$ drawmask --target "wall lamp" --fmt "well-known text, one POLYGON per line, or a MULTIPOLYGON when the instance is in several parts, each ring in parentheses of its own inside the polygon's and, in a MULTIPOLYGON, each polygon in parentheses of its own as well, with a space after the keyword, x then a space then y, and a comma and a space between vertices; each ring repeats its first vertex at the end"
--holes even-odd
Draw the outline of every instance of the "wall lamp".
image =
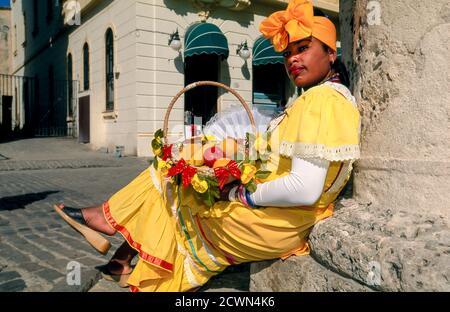
POLYGON ((251 55, 251 53, 248 47, 247 42, 247 40, 239 45, 238 46, 236 53, 237 54, 244 60, 246 61, 251 55))
POLYGON ((182 44, 179 36, 178 29, 173 33, 171 34, 169 39, 168 44, 172 49, 176 51, 180 51, 182 44))

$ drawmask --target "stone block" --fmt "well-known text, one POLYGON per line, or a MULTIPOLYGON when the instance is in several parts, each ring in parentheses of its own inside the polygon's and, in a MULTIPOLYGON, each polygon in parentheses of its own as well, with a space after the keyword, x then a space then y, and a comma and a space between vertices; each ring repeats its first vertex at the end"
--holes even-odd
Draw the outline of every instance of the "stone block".
POLYGON ((386 291, 450 291, 450 282, 450 232, 444 217, 408 213, 400 214, 384 209, 358 203, 353 200, 345 200, 337 204, 335 215, 318 223, 313 229, 310 235, 311 257, 293 257, 283 261, 277 260, 252 264, 250 290, 255 291, 369 291, 373 290, 386 291))
POLYGON ((14 271, 10 271, 8 272, 0 272, 0 283, 3 283, 14 279, 22 277, 20 275, 20 274, 14 271))
POLYGON ((358 204, 351 200, 346 202, 347 206, 337 211, 334 216, 316 225, 310 235, 310 243, 312 256, 327 267, 343 276, 350 276, 360 283, 382 291, 450 291, 450 266, 450 232, 444 217, 417 214, 412 211, 401 214, 379 207, 358 204))
POLYGON ((26 288, 26 284, 24 280, 20 279, 16 279, 16 280, 11 281, 1 284, 0 285, 0 292, 18 292, 23 290, 26 288))
POLYGON ((269 291, 280 292, 310 292, 325 291, 329 292, 344 291, 371 291, 371 289, 362 285, 356 281, 350 278, 344 277, 331 271, 327 268, 321 265, 309 256, 300 256, 296 257, 291 257, 285 260, 275 260, 252 263, 251 268, 250 291, 265 292, 269 291))
POLYGON ((45 280, 49 282, 52 282, 64 276, 64 275, 57 271, 50 269, 46 268, 42 270, 34 273, 35 274, 45 280))

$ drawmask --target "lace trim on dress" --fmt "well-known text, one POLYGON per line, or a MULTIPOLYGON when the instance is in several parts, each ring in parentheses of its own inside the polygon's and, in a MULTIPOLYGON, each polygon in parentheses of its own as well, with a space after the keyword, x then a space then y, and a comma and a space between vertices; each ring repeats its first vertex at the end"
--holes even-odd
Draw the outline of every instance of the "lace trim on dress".
POLYGON ((353 104, 356 109, 357 107, 356 100, 354 96, 353 96, 348 88, 344 85, 339 83, 333 82, 326 82, 323 84, 329 86, 334 89, 342 95, 353 104))
POLYGON ((295 143, 288 142, 286 141, 282 141, 280 147, 280 155, 291 158, 293 157, 304 158, 322 158, 331 161, 337 161, 354 160, 360 158, 360 150, 359 145, 344 145, 334 148, 319 144, 295 143))
POLYGON ((177 244, 177 248, 180 253, 184 256, 184 262, 183 269, 184 267, 184 272, 188 281, 193 287, 197 287, 202 286, 197 280, 192 270, 191 265, 191 263, 194 267, 196 265, 194 261, 191 258, 188 252, 179 244, 177 244))

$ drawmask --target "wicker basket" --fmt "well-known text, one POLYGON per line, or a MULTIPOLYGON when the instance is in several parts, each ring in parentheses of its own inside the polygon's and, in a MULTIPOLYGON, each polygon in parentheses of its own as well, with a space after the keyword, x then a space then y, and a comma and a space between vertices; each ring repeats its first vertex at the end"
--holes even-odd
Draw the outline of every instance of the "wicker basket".
MULTIPOLYGON (((168 126, 170 114, 176 102, 180 97, 182 95, 188 91, 194 88, 202 86, 213 86, 220 87, 228 91, 234 95, 239 101, 242 105, 247 113, 252 127, 256 134, 256 128, 255 121, 253 116, 252 111, 248 105, 245 101, 236 91, 224 84, 218 82, 210 81, 199 81, 188 85, 175 95, 168 107, 165 116, 163 126, 164 141, 168 143, 168 126)), ((193 166, 194 167, 204 174, 213 175, 213 171, 211 168, 204 166, 197 167, 193 166)), ((196 137, 190 138, 193 142, 196 138, 196 137)))
POLYGON ((163 128, 164 132, 164 138, 166 143, 167 141, 168 127, 169 117, 172 110, 176 102, 179 98, 182 95, 186 92, 197 87, 202 86, 208 86, 206 85, 220 87, 228 91, 234 95, 238 99, 245 109, 248 115, 251 124, 256 133, 256 127, 252 112, 248 105, 245 101, 236 91, 225 85, 221 83, 212 81, 199 81, 188 85, 184 88, 177 94, 175 96, 170 103, 167 109, 164 120, 163 128))

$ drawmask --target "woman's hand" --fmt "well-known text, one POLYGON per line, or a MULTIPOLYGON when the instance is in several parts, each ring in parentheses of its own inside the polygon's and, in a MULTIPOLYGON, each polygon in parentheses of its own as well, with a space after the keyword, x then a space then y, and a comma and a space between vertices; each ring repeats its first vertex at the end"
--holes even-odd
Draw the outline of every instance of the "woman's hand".
POLYGON ((239 183, 238 182, 234 182, 232 183, 226 184, 222 190, 220 192, 220 200, 223 201, 229 201, 229 193, 232 188, 239 185, 239 183))

